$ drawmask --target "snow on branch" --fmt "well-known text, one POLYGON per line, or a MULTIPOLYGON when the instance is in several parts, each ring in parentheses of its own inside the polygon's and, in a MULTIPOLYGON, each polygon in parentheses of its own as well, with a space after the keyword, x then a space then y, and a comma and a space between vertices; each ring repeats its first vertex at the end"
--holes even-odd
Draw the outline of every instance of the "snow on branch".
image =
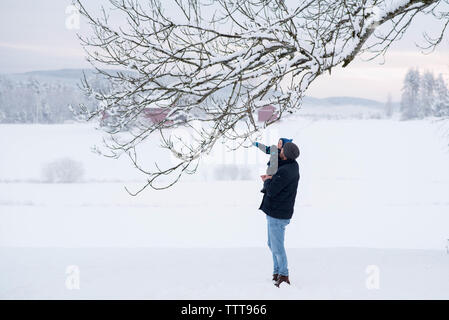
POLYGON ((92 92, 88 82, 84 81, 85 90, 100 100, 98 109, 85 115, 87 119, 109 116, 109 122, 105 129, 112 137, 106 142, 113 158, 127 153, 135 166, 147 176, 147 184, 135 194, 149 186, 156 189, 170 187, 184 173, 194 173, 196 169, 189 169, 205 153, 209 153, 218 141, 235 141, 238 148, 248 146, 255 134, 280 119, 287 113, 293 113, 300 108, 302 97, 311 83, 322 74, 339 65, 345 67, 360 53, 367 50, 381 55, 405 30, 418 12, 435 13, 445 0, 323 0, 301 1, 266 0, 177 0, 173 2, 150 0, 143 3, 136 0, 109 0, 113 10, 103 9, 102 17, 93 17, 85 8, 82 0, 76 0, 80 12, 92 27, 93 36, 79 36, 89 60, 97 71, 109 80, 111 89, 107 92, 92 92), (165 169, 144 169, 137 161, 136 146, 150 137, 160 137, 164 147, 179 159, 179 164, 165 169), (175 146, 170 135, 172 128, 188 128, 195 138, 181 148, 175 146), (262 123, 255 122, 253 115, 266 104, 276 106, 279 117, 262 123), (159 110, 163 116, 157 121, 141 121, 150 110, 159 110), (161 187, 157 185, 158 177, 176 176, 173 183, 161 187), (375 34, 376 28, 390 23, 387 34, 382 36, 375 34), (113 22, 109 12, 126 20, 126 24, 113 22), (115 67, 121 70, 117 72, 108 71, 105 67, 115 67), (374 43, 367 45, 368 39, 376 39, 374 43))

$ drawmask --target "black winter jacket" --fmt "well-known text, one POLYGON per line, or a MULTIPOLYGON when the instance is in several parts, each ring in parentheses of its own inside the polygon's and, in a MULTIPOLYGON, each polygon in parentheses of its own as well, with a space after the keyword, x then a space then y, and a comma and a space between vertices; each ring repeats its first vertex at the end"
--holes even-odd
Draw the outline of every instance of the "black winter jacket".
POLYGON ((278 169, 271 179, 265 180, 264 187, 266 190, 259 208, 261 210, 268 215, 280 219, 290 219, 293 214, 298 184, 300 177, 298 164, 296 160, 289 159, 285 160, 280 160, 278 164, 278 169))

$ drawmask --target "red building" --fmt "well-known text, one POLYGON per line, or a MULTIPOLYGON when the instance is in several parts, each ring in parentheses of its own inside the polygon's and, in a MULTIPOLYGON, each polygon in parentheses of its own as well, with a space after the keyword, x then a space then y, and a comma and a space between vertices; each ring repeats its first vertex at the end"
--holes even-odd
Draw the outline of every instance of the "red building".
POLYGON ((261 122, 270 121, 274 120, 278 117, 278 113, 273 105, 267 105, 258 110, 258 121, 261 122))
MULTIPOLYGON (((140 116, 144 119, 149 120, 154 124, 156 124, 164 120, 167 116, 169 112, 169 110, 168 109, 158 108, 144 108, 140 116)), ((103 125, 107 125, 111 123, 113 123, 114 117, 106 111, 101 112, 101 118, 100 120, 102 124, 103 125)), ((170 120, 165 123, 169 125, 173 123, 174 122, 170 120)))
MULTIPOLYGON (((145 119, 149 119, 154 123, 158 123, 164 120, 168 114, 169 112, 169 110, 168 109, 158 108, 145 108, 142 113, 143 117, 147 118, 145 119)), ((167 121, 167 123, 170 123, 172 121, 167 121)))

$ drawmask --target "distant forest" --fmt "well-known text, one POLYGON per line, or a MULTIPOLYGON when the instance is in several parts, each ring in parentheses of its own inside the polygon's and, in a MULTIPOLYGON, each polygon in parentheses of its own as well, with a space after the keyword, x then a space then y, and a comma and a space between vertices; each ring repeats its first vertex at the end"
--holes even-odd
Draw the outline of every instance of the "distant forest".
MULTIPOLYGON (((80 88, 82 73, 80 69, 67 70, 32 72, 28 74, 10 75, 0 75, 0 123, 28 123, 51 124, 60 123, 76 120, 69 107, 71 105, 75 107, 81 104, 92 110, 96 108, 98 102, 92 97, 87 97, 80 88)), ((405 76, 402 91, 399 113, 402 120, 422 119, 428 117, 449 117, 449 90, 440 73, 437 78, 430 72, 421 73, 416 69, 410 69, 405 76)), ((333 100, 306 97, 304 102, 308 104, 317 105, 325 104, 336 105, 343 103, 351 104, 358 103, 364 104, 368 102, 352 97, 337 97, 333 100)), ((106 80, 90 71, 86 74, 89 83, 94 90, 108 91, 108 84, 106 80)), ((386 116, 391 117, 395 109, 390 96, 385 106, 386 116)), ((372 103, 379 102, 366 100, 372 103)))
MULTIPOLYGON (((80 104, 86 105, 89 109, 93 109, 97 102, 94 98, 88 98, 80 88, 81 80, 76 81, 63 79, 47 81, 44 77, 30 75, 26 78, 16 79, 12 76, 0 76, 0 77, 0 123, 38 123, 43 124, 62 123, 68 120, 74 120, 74 116, 69 107, 70 105, 77 106, 80 104)), ((91 77, 88 81, 97 89, 104 88, 106 83, 99 78, 91 77)))
POLYGON ((401 107, 400 106, 401 117, 403 120, 416 119, 421 119, 427 117, 449 117, 449 91, 441 73, 436 78, 433 73, 428 71, 421 74, 418 69, 409 69, 405 77, 402 90, 401 107))

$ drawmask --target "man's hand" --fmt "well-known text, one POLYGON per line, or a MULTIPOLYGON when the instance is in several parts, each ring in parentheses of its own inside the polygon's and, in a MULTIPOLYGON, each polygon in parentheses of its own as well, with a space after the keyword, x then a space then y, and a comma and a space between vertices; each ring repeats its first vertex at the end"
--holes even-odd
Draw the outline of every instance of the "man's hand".
POLYGON ((262 180, 265 182, 265 180, 270 179, 273 177, 270 175, 261 175, 262 180))

